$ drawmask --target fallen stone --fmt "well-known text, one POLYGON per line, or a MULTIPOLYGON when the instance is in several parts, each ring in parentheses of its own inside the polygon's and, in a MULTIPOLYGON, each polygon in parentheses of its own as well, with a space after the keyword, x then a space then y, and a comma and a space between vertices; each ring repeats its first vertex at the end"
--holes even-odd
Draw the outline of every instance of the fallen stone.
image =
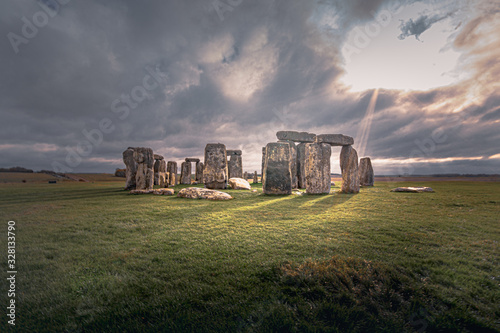
POLYGON ((279 143, 268 143, 266 147, 266 158, 264 168, 263 181, 262 179, 263 187, 263 194, 291 194, 292 190, 292 180, 290 160, 290 151, 289 144, 277 142, 279 143))
POLYGON ((117 177, 126 178, 126 169, 116 169, 115 172, 114 176, 117 177))
POLYGON ((333 146, 346 146, 353 145, 355 140, 351 137, 340 134, 322 134, 316 136, 316 141, 314 142, 321 143, 325 143, 329 144, 333 146))
POLYGON ((249 182, 245 179, 241 178, 230 178, 229 181, 229 185, 230 185, 232 189, 239 190, 251 190, 251 186, 249 182))
POLYGON ((180 190, 177 196, 183 198, 199 199, 216 200, 229 200, 234 198, 230 195, 220 191, 209 189, 191 187, 180 190))
POLYGON ((359 193, 360 187, 359 183, 358 162, 358 158, 356 150, 351 146, 343 146, 341 151, 340 158, 340 164, 342 175, 342 180, 341 193, 359 193))
POLYGON ((144 190, 132 190, 131 189, 130 194, 138 195, 141 194, 145 194, 164 195, 172 195, 175 193, 174 189, 164 188, 160 189, 156 189, 144 190))
POLYGON ((331 147, 329 144, 321 143, 308 143, 305 147, 305 162, 306 194, 326 194, 330 193, 331 185, 330 165, 331 147))
POLYGON ((278 140, 285 140, 297 142, 312 143, 314 142, 316 135, 311 133, 306 132, 288 131, 278 131, 276 134, 278 140))
POLYGON ((227 156, 226 152, 226 148, 224 144, 216 143, 218 144, 207 144, 205 148, 205 158, 203 176, 203 181, 205 185, 208 189, 224 189, 227 187, 228 175, 227 156))
POLYGON ((363 186, 373 186, 374 184, 374 175, 373 168, 371 163, 371 159, 369 157, 365 157, 360 159, 359 167, 359 171, 360 185, 363 186))
POLYGON ((405 192, 414 193, 431 192, 435 192, 432 188, 428 187, 397 187, 399 188, 392 189, 391 192, 405 192))

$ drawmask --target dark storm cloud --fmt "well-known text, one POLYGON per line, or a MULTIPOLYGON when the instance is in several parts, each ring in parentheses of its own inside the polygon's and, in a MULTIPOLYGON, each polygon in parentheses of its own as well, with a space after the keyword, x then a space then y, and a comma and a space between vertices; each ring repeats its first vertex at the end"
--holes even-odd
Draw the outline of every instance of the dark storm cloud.
POLYGON ((449 17, 452 14, 450 13, 443 15, 434 15, 429 17, 428 15, 424 15, 413 21, 413 19, 410 19, 406 22, 401 22, 400 26, 401 34, 397 37, 401 40, 414 35, 416 39, 419 40, 420 35, 426 31, 434 24, 449 17))
MULTIPOLYGON (((170 160, 181 160, 187 157, 202 157, 206 142, 222 142, 245 151, 247 166, 260 169, 260 148, 274 139, 276 130, 289 129, 325 133, 337 132, 355 136, 374 92, 351 93, 337 81, 344 70, 340 50, 348 31, 358 24, 372 20, 377 11, 401 3, 394 1, 260 1, 222 2, 232 9, 221 12, 211 1, 70 1, 46 0, 42 1, 4 1, 0 15, 0 88, 0 116, 2 120, 0 135, 0 167, 21 166, 37 169, 50 169, 55 161, 74 171, 112 171, 121 165, 121 153, 127 146, 149 146, 170 160), (46 12, 48 22, 37 27, 35 36, 23 37, 24 25, 33 25, 34 18, 42 18, 46 12), (318 11, 335 17, 337 26, 326 28, 318 24, 318 11), (26 39, 15 47, 8 37, 9 32, 26 39), (79 147, 85 151, 79 162, 71 159, 79 147), (113 129, 106 132, 100 129, 103 122, 113 129)), ((449 110, 424 111, 445 100, 454 105, 458 103, 454 97, 466 95, 465 87, 451 87, 423 92, 406 93, 394 90, 381 90, 377 101, 368 147, 373 158, 405 158, 418 145, 414 142, 431 137, 436 128, 450 129, 447 141, 436 146, 431 157, 476 156, 478 145, 482 145, 482 155, 495 155, 496 145, 488 140, 498 139, 493 122, 498 119, 498 95, 492 92, 491 97, 467 110, 471 123, 454 129, 445 115, 449 110)), ((427 17, 409 24, 406 33, 417 37, 435 18, 427 17)), ((460 33, 455 46, 469 50, 475 42, 460 33)), ((463 27, 479 36, 479 22, 463 27)), ((495 57, 482 57, 485 66, 495 57)), ((485 85, 492 77, 483 77, 485 85)))

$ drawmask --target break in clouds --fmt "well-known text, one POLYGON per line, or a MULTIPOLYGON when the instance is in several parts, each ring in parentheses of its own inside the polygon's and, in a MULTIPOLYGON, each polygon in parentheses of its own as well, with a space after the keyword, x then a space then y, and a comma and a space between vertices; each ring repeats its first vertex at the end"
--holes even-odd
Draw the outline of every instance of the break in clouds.
MULTIPOLYGON (((418 12, 410 19, 400 22, 400 31, 391 38, 403 39, 414 35, 426 49, 426 35, 434 33, 438 23, 447 20, 454 26, 443 49, 452 48, 460 53, 457 71, 463 74, 453 84, 428 90, 412 91, 375 87, 364 91, 353 91, 340 80, 346 72, 346 58, 341 54, 353 29, 375 22, 380 13, 397 13, 400 8, 417 2, 373 1, 251 1, 247 0, 187 1, 72 1, 68 0, 18 1, 9 0, 2 3, 0 12, 1 64, 0 114, 2 121, 0 136, 0 167, 21 166, 37 170, 57 167, 76 172, 112 172, 123 165, 120 154, 129 146, 151 147, 168 160, 181 160, 188 156, 202 158, 206 143, 225 143, 228 149, 243 149, 243 167, 247 171, 260 170, 261 146, 276 140, 275 133, 280 130, 293 130, 317 133, 340 133, 355 137, 355 147, 363 144, 365 156, 371 156, 376 173, 497 173, 500 165, 500 130, 499 55, 500 5, 486 1, 472 3, 461 1, 438 7, 435 1, 420 2, 430 10, 418 12), (377 88, 378 95, 373 111, 366 112, 377 88)), ((333 172, 338 171, 338 161, 332 159, 333 172)))

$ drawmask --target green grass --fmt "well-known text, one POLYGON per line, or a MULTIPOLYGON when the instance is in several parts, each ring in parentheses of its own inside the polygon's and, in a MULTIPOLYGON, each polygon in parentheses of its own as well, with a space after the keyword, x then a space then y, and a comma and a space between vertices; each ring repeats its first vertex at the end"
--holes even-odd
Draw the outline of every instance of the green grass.
MULTIPOLYGON (((122 190, 123 183, 96 179, 96 183, 24 184, 0 184, 0 243, 6 254, 7 221, 16 220, 17 298, 16 332, 127 332, 180 332, 308 332, 399 332, 403 331, 454 332, 500 332, 500 285, 499 250, 500 182, 425 182, 418 185, 434 187, 436 193, 391 193, 390 188, 412 184, 380 182, 356 195, 338 194, 339 184, 333 188, 334 194, 315 196, 263 196, 259 185, 256 192, 226 190, 236 199, 218 202, 149 195, 133 196, 122 190)), ((6 290, 2 287, 0 304, 7 305, 6 290)), ((0 269, 6 273, 6 258, 3 254, 0 269)), ((2 315, 1 327, 8 327, 6 315, 2 315)))

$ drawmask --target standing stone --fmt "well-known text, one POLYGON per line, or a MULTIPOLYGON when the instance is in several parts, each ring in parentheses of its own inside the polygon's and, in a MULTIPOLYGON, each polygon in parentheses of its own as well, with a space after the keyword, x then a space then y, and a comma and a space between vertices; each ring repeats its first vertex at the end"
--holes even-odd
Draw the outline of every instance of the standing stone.
POLYGON ((306 194, 326 194, 330 193, 331 185, 330 165, 331 147, 329 144, 319 143, 309 143, 305 145, 305 162, 306 194))
POLYGON ((248 172, 244 172, 243 179, 248 180, 248 172))
POLYGON ((203 162, 197 162, 195 168, 195 180, 198 184, 199 183, 203 182, 203 166, 204 168, 203 162))
POLYGON ((228 166, 228 178, 242 178, 243 176, 242 159, 242 151, 240 150, 227 150, 227 156, 229 157, 228 166))
POLYGON ((162 188, 164 188, 168 187, 168 175, 166 171, 166 162, 164 159, 160 159, 162 160, 159 160, 159 164, 158 175, 159 179, 158 184, 162 188))
POLYGON ((128 147, 123 153, 123 159, 124 163, 126 166, 126 182, 125 189, 128 190, 132 190, 136 189, 136 181, 137 163, 135 162, 134 155, 134 149, 136 148, 128 147))
POLYGON ((298 188, 297 167, 297 149, 294 142, 292 141, 280 140, 279 142, 289 143, 290 153, 290 162, 292 181, 292 188, 294 189, 298 188))
POLYGON ((159 185, 159 173, 160 161, 164 159, 164 157, 160 155, 156 154, 154 154, 154 161, 155 159, 154 166, 154 185, 159 185))
POLYGON ((264 171, 265 156, 266 154, 266 147, 262 147, 262 158, 261 173, 261 177, 263 177, 264 171))
POLYGON ((342 175, 342 182, 341 193, 359 193, 360 187, 359 181, 358 166, 358 158, 356 150, 351 146, 343 146, 341 151, 340 158, 340 164, 342 175))
POLYGON ((266 147, 266 155, 263 178, 263 194, 291 194, 292 190, 292 181, 290 157, 290 147, 288 143, 279 142, 277 143, 268 143, 266 147))
POLYGON ((145 148, 141 147, 139 148, 135 148, 134 153, 134 159, 137 164, 136 181, 136 190, 148 190, 153 189, 154 173, 153 168, 154 164, 153 151, 151 148, 145 148))
POLYGON ((253 183, 256 184, 258 183, 258 175, 256 170, 254 173, 253 179, 253 183))
POLYGON ((227 187, 228 179, 228 174, 227 157, 226 148, 224 144, 216 143, 218 144, 207 144, 205 148, 205 157, 203 175, 203 181, 206 187, 210 189, 224 189, 227 187))
POLYGON ((180 184, 191 184, 191 162, 182 162, 181 167, 181 175, 180 184))
POLYGON ((360 185, 363 186, 373 186, 374 184, 374 175, 373 168, 371 163, 371 159, 369 157, 365 157, 360 159, 359 169, 359 173, 360 185))
POLYGON ((175 186, 177 183, 177 162, 173 161, 169 161, 167 164, 168 182, 169 185, 171 186, 175 186))
POLYGON ((298 188, 303 189, 307 188, 306 187, 305 166, 305 151, 306 143, 301 143, 297 145, 297 178, 298 188))

